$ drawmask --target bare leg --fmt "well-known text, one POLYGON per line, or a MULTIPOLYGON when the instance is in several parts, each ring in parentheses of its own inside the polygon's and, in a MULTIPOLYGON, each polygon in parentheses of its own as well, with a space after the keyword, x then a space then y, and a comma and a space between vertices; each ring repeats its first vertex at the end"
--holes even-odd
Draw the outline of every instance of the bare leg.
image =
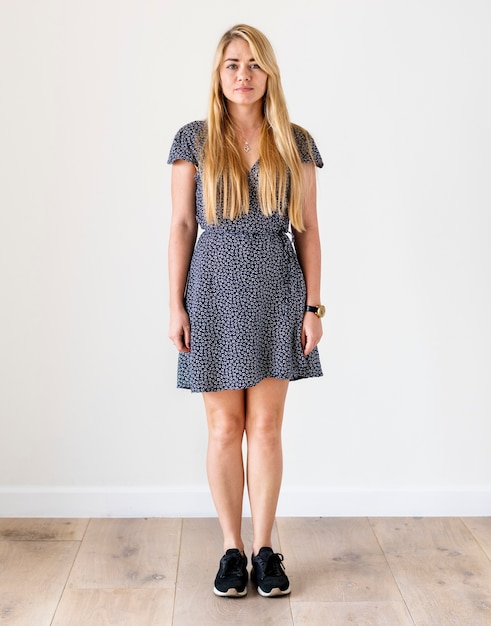
POLYGON ((243 552, 244 546, 241 536, 242 508, 244 488, 244 469, 242 453, 242 443, 245 425, 245 390, 230 390, 232 391, 209 392, 203 393, 204 402, 207 416, 209 437, 208 444, 207 465, 208 479, 212 495, 218 515, 224 539, 224 551, 230 548, 237 548, 243 552))
POLYGON ((247 457, 247 476, 249 496, 251 507, 254 535, 253 542, 253 553, 257 554, 262 546, 272 547, 271 533, 274 523, 282 476, 282 449, 281 432, 284 407, 289 381, 269 378, 246 390, 246 431, 248 448, 247 457))

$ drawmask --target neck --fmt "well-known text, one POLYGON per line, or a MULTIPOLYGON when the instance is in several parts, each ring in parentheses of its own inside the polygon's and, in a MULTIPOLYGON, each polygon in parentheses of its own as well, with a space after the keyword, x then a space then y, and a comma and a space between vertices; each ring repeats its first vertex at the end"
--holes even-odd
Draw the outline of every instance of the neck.
POLYGON ((262 107, 240 107, 236 106, 234 107, 229 107, 228 113, 233 125, 240 130, 244 132, 252 131, 261 126, 263 120, 262 107))

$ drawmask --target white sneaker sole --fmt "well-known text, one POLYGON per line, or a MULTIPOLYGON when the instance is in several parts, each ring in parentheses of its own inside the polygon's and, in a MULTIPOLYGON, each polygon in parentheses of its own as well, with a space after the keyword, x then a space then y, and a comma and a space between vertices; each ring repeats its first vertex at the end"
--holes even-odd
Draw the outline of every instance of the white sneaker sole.
POLYGON ((291 594, 291 589, 289 585, 286 590, 282 590, 279 588, 274 588, 269 592, 264 592, 258 585, 257 589, 258 593, 263 597, 276 597, 291 594))
POLYGON ((213 593, 218 596, 221 597, 243 597, 247 595, 247 587, 241 592, 234 588, 227 590, 227 592, 222 592, 215 588, 214 586, 213 591, 213 593))

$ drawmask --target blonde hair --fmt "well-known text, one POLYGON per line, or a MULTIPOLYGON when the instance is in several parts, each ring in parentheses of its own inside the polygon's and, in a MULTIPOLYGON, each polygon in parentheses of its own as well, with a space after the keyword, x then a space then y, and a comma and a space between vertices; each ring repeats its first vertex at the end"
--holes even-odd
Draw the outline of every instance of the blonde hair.
MULTIPOLYGON (((225 50, 231 41, 238 38, 245 40, 249 45, 255 61, 268 76, 266 93, 263 98, 263 111, 264 117, 260 133, 259 148, 259 203, 264 214, 270 216, 275 210, 284 215, 287 205, 289 219, 296 230, 303 231, 302 206, 303 191, 302 165, 294 134, 293 126, 290 122, 278 66, 273 49, 268 39, 258 29, 240 23, 227 31, 218 44, 214 60, 207 124, 207 134, 203 146, 200 161, 200 172, 202 176, 206 219, 210 223, 217 223, 217 207, 221 207, 223 218, 234 219, 249 211, 248 170, 242 159, 236 144, 234 129, 227 108, 226 100, 221 87, 220 68, 225 50)), ((295 127, 306 134, 302 128, 295 127)))

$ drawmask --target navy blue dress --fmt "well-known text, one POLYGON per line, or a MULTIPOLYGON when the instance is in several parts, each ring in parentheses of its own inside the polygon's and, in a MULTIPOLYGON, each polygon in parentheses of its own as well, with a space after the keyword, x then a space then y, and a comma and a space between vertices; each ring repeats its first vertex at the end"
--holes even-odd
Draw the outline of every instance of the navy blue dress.
MULTIPOLYGON (((228 390, 252 387, 267 377, 290 380, 322 376, 317 347, 305 358, 301 345, 301 330, 306 301, 305 281, 292 243, 288 218, 275 213, 266 217, 261 211, 257 196, 260 165, 256 161, 249 174, 249 213, 234 220, 220 218, 217 225, 207 225, 204 212, 202 183, 198 170, 196 174, 196 219, 203 231, 198 239, 192 256, 185 297, 185 302, 191 325, 191 353, 179 353, 178 360, 177 386, 196 392, 228 390)), ((204 138, 205 122, 199 121, 188 124, 180 129, 174 139, 168 160, 169 164, 181 159, 193 163, 197 168, 200 145, 204 138)), ((312 162, 305 136, 294 126, 294 131, 302 161, 312 162)), ((314 142, 310 137, 311 149, 316 166, 323 167, 322 159, 314 142)))

